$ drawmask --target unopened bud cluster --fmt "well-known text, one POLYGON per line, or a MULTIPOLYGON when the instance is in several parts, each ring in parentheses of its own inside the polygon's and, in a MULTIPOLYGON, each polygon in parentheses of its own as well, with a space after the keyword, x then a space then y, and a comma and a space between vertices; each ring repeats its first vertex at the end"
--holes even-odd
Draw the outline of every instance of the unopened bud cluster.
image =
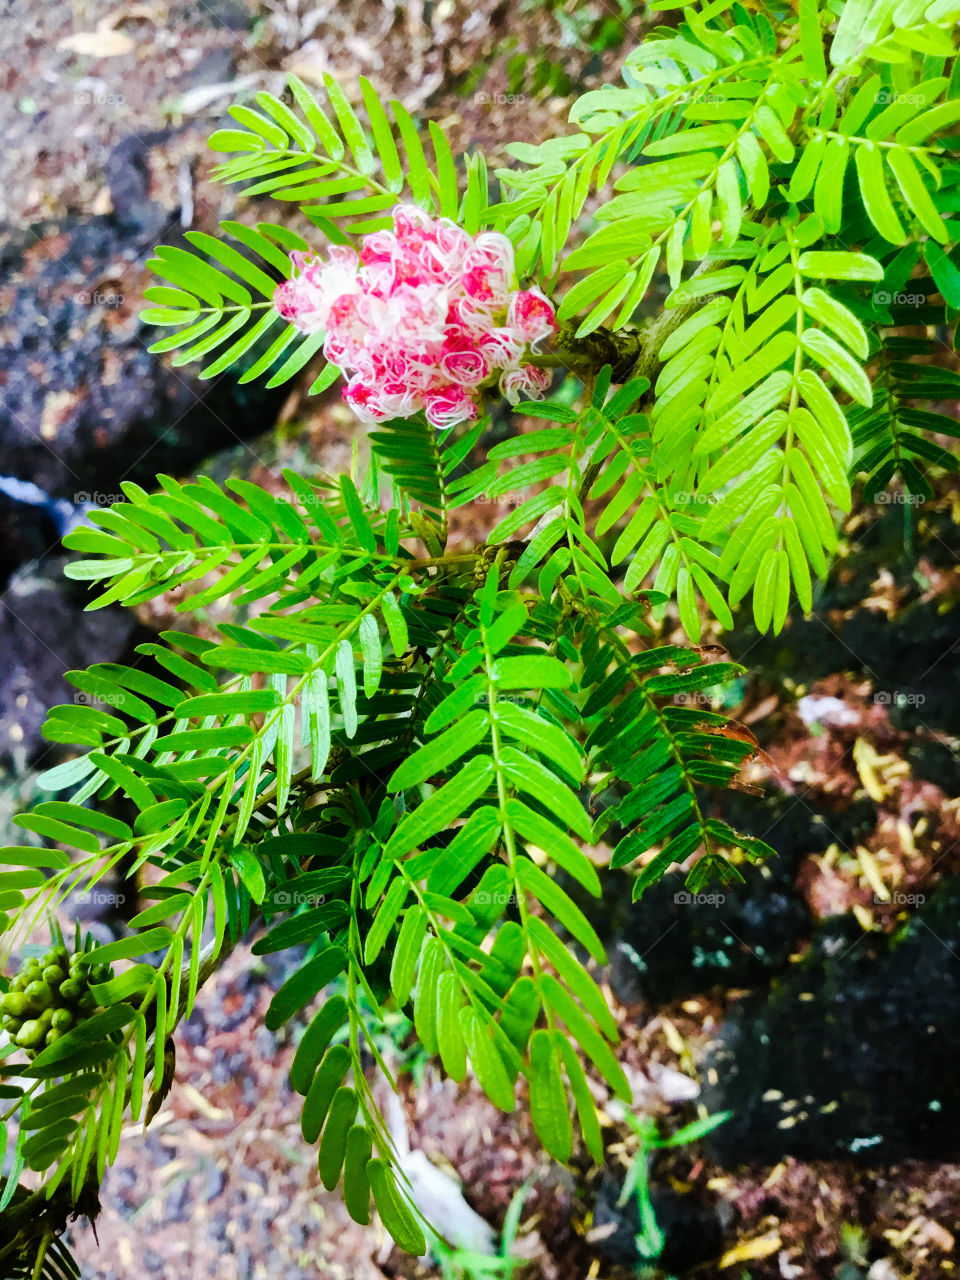
POLYGON ((91 965, 85 952, 70 953, 64 946, 55 946, 42 957, 27 959, 12 981, 8 992, 0 997, 0 1024, 15 1043, 32 1057, 61 1038, 65 1033, 98 1009, 98 1001, 90 989, 91 984, 104 983, 113 976, 109 965, 91 965))

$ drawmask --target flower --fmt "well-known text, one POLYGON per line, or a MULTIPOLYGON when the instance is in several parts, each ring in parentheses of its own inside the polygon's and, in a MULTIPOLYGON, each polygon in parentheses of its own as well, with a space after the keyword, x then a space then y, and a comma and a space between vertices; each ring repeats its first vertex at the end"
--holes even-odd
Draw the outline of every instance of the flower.
POLYGON ((273 299, 280 314, 306 333, 324 333, 324 355, 348 375, 342 396, 364 422, 373 423, 422 411, 438 431, 478 417, 483 392, 496 383, 512 404, 524 396, 540 396, 550 387, 550 374, 523 360, 557 328, 554 307, 538 289, 516 290, 513 246, 506 236, 493 231, 471 236, 447 218, 434 218, 415 206, 398 206, 393 215, 393 229, 372 232, 362 238, 358 252, 347 246, 332 246, 325 259, 309 253, 292 253, 295 276, 279 285, 273 299))
POLYGON ((549 388, 551 380, 549 372, 528 363, 517 368, 505 370, 500 378, 499 385, 502 392, 511 405, 517 404, 522 396, 531 399, 540 398, 549 388))

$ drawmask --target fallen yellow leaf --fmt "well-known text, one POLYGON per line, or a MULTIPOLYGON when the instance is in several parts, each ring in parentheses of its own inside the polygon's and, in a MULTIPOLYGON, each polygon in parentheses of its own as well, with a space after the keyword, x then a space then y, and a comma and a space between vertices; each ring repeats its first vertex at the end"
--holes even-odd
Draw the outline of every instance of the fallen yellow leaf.
POLYGON ((763 1259, 776 1252, 783 1245, 778 1232, 771 1232, 764 1235, 742 1243, 727 1251, 722 1257, 719 1264, 720 1268, 724 1269, 737 1263, 763 1259))

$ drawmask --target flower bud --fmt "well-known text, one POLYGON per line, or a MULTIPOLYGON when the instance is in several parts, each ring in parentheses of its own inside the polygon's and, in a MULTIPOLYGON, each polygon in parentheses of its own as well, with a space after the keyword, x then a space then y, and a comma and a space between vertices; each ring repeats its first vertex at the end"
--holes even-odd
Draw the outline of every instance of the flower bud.
POLYGON ((38 1020, 31 1020, 24 1023, 16 1038, 17 1045, 28 1049, 37 1046, 48 1034, 46 1026, 38 1020))
POLYGON ((24 994, 31 1009, 38 1012, 53 1001, 53 989, 41 979, 30 982, 24 994))
POLYGON ((27 1012, 29 1003, 25 995, 18 991, 10 991, 4 995, 0 1001, 0 1009, 4 1014, 21 1017, 27 1012))

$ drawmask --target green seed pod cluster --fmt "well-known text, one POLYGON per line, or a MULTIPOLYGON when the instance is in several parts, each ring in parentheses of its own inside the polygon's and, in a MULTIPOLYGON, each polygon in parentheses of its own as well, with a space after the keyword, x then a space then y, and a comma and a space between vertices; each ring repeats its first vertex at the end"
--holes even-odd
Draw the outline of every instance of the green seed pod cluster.
POLYGON ((98 1009, 98 1002, 90 989, 91 984, 103 983, 113 976, 109 965, 91 965, 85 952, 70 953, 65 946, 54 946, 44 956, 27 959, 12 981, 8 992, 0 997, 0 1025, 21 1048, 32 1058, 98 1009))

